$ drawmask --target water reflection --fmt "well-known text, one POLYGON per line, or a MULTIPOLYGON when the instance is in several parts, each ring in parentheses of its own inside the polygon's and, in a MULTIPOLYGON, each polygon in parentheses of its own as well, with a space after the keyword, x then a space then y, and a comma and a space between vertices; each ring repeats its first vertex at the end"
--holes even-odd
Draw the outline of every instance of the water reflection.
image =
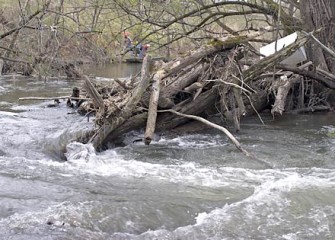
POLYGON ((99 77, 116 78, 124 78, 136 75, 141 69, 142 64, 138 63, 133 63, 129 64, 125 63, 109 63, 111 64, 97 65, 87 65, 83 67, 85 69, 83 69, 86 74, 95 76, 99 77))

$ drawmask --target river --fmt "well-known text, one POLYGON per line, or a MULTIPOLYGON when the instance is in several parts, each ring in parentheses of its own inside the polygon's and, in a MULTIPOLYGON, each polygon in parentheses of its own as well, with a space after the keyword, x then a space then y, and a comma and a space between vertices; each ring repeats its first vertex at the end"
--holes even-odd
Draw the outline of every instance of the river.
MULTIPOLYGON (((57 107, 48 107, 49 102, 18 102, 18 97, 35 96, 56 96, 67 95, 74 86, 79 86, 81 82, 56 79, 41 81, 14 76, 0 76, 0 239, 22 240, 59 239, 111 239, 115 240, 146 239, 168 240, 203 239, 223 240, 244 239, 266 240, 335 239, 335 139, 329 134, 335 130, 335 113, 308 115, 286 115, 275 119, 263 113, 264 126, 256 116, 245 120, 241 124, 242 131, 236 136, 247 150, 257 156, 260 161, 247 158, 235 149, 234 145, 220 132, 213 130, 186 135, 164 135, 157 137, 149 147, 132 140, 143 133, 129 134, 126 139, 128 146, 111 149, 97 154, 90 145, 73 143, 68 146, 68 161, 64 161, 59 150, 66 142, 92 126, 92 120, 72 113, 63 102, 57 107)), ((114 74, 95 69, 94 75, 99 76, 101 81, 107 81, 104 77, 114 74)), ((129 72, 122 70, 116 77, 134 74, 134 69, 129 72)))

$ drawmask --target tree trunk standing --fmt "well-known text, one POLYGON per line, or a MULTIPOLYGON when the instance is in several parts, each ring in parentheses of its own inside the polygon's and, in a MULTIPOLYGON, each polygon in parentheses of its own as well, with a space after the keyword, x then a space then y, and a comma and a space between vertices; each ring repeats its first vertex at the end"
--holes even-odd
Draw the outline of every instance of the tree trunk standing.
MULTIPOLYGON (((335 0, 301 0, 300 5, 301 13, 304 25, 305 31, 308 32, 321 28, 321 31, 315 34, 316 38, 317 38, 326 46, 331 49, 335 49, 335 0)), ((309 59, 313 61, 315 65, 325 70, 335 73, 335 59, 330 57, 330 55, 324 52, 318 45, 311 41, 307 48, 307 52, 309 59)))

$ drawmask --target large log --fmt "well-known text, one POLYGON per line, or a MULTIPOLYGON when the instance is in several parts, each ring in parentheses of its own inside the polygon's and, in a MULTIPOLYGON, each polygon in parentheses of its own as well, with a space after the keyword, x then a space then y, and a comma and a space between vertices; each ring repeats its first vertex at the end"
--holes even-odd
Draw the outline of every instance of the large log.
POLYGON ((159 70, 154 76, 153 78, 152 91, 150 99, 148 114, 148 118, 147 123, 146 130, 144 138, 145 145, 149 145, 153 137, 155 131, 157 114, 157 110, 159 97, 160 89, 160 82, 165 72, 161 70, 159 70))
POLYGON ((227 38, 223 39, 215 39, 206 46, 196 51, 192 54, 181 61, 177 65, 173 65, 173 67, 168 68, 164 69, 166 70, 166 75, 163 77, 165 78, 173 74, 177 73, 181 70, 190 65, 206 57, 207 56, 220 52, 231 49, 242 43, 247 43, 248 41, 253 39, 263 34, 267 31, 271 30, 273 28, 269 27, 271 28, 265 28, 264 31, 261 31, 251 34, 235 36, 231 36, 227 38))
MULTIPOLYGON (((201 94, 194 100, 189 99, 176 105, 176 106, 171 109, 181 113, 193 115, 199 115, 208 110, 209 110, 209 106, 214 106, 215 102, 217 98, 217 91, 215 88, 211 88, 211 89, 201 94)), ((182 117, 177 117, 172 114, 168 113, 164 113, 158 116, 157 123, 157 131, 163 131, 174 128, 189 121, 189 120, 182 117)))
POLYGON ((294 84, 295 83, 299 81, 301 77, 299 76, 300 75, 289 78, 286 77, 288 76, 282 76, 280 80, 278 90, 276 95, 276 99, 274 104, 271 110, 271 114, 274 115, 278 113, 278 114, 282 115, 282 114, 285 109, 286 98, 287 98, 289 92, 294 84))
POLYGON ((184 59, 177 65, 169 69, 166 69, 166 73, 164 77, 165 78, 173 74, 177 73, 184 68, 202 59, 207 56, 223 50, 224 48, 222 43, 221 45, 207 46, 203 48, 202 48, 184 59))
MULTIPOLYGON (((325 77, 320 74, 317 73, 319 72, 314 72, 298 68, 285 65, 278 65, 278 68, 288 71, 290 71, 297 74, 311 78, 319 82, 328 88, 333 89, 335 89, 335 79, 331 78, 329 74, 325 77)), ((322 71, 323 73, 326 71, 322 71)))
POLYGON ((195 66, 195 68, 177 79, 170 84, 162 88, 162 91, 161 98, 170 98, 178 93, 183 89, 194 83, 199 77, 203 72, 207 70, 209 66, 208 64, 203 64, 205 65, 200 64, 200 65, 195 66))

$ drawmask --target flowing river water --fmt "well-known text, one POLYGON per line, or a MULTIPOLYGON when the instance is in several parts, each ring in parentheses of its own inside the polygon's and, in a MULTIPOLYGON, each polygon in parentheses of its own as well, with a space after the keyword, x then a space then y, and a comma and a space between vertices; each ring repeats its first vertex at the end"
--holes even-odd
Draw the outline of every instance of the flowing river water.
MULTIPOLYGON (((73 86, 79 86, 80 82, 59 79, 55 80, 39 81, 16 76, 2 76, 0 80, 0 239, 26 240, 37 239, 114 239, 119 240, 142 239, 172 240, 237 239, 291 239, 335 239, 335 139, 332 134, 335 129, 335 117, 334 113, 315 115, 287 115, 275 119, 263 114, 264 126, 256 116, 242 121, 242 131, 236 136, 248 151, 256 155, 260 161, 247 158, 235 149, 234 145, 220 132, 209 130, 200 133, 183 135, 169 134, 158 136, 149 147, 140 142, 132 142, 142 133, 133 133, 126 138, 127 146, 96 153, 90 145, 73 143, 68 146, 68 161, 64 161, 59 150, 71 139, 93 125, 92 120, 75 114, 62 103, 57 107, 46 107, 51 102, 18 102, 18 97, 35 96, 42 97, 68 95, 73 86)), ((123 75, 133 74, 121 69, 123 75)))

